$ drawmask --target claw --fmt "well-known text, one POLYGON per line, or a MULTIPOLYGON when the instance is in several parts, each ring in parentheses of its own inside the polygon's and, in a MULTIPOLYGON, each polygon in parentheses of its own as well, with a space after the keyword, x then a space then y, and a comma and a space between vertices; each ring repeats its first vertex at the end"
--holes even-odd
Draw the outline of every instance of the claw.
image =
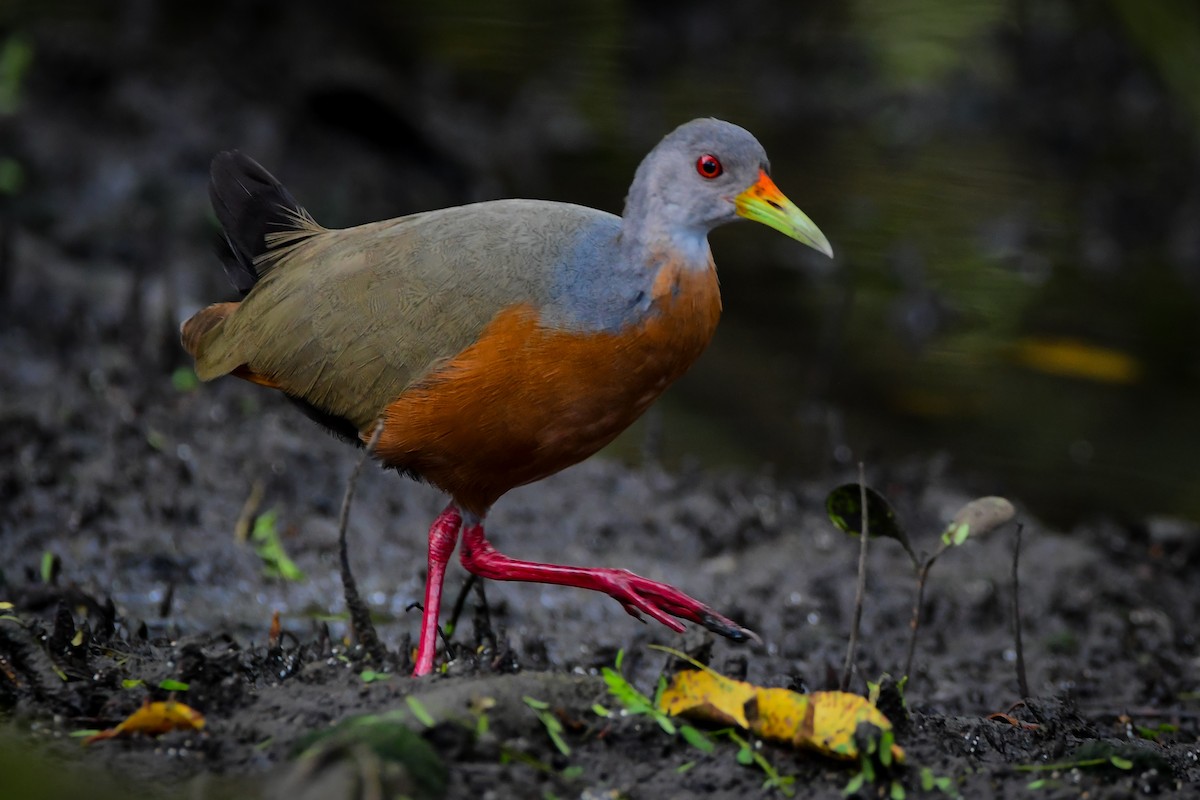
POLYGON ((761 637, 753 631, 738 625, 725 617, 710 612, 702 615, 700 623, 709 630, 737 642, 753 641, 758 644, 763 644, 761 637))

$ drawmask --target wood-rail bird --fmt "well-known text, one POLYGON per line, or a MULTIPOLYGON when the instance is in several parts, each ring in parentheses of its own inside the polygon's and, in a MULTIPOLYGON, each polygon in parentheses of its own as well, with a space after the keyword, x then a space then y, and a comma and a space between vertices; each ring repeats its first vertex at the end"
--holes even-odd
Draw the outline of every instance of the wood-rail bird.
POLYGON ((210 198, 228 245, 224 268, 243 299, 210 305, 182 323, 182 340, 202 381, 228 374, 281 391, 323 426, 361 445, 382 425, 373 454, 381 463, 442 489, 451 500, 429 529, 427 581, 414 675, 426 675, 434 666, 443 575, 462 532, 461 562, 469 572, 485 578, 561 584, 606 592, 636 618, 650 617, 679 632, 686 619, 737 641, 754 637, 751 632, 669 585, 616 569, 574 567, 518 560, 501 554, 486 540, 482 523, 491 506, 510 489, 542 479, 590 456, 612 441, 697 359, 712 338, 722 306, 707 234, 714 227, 742 218, 758 221, 832 257, 826 236, 771 181, 766 151, 748 131, 722 120, 700 119, 685 123, 662 139, 637 167, 622 216, 567 203, 512 199, 470 204, 342 229, 325 229, 259 164, 237 151, 220 153, 211 164, 210 198))

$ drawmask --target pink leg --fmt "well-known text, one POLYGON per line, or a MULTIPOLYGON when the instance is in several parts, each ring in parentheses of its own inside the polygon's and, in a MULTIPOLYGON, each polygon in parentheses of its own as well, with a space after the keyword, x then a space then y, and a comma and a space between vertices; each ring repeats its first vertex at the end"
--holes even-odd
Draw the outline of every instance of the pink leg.
POLYGON ((620 602, 627 612, 640 620, 643 613, 678 632, 686 628, 672 616, 692 621, 735 641, 759 640, 758 636, 669 585, 646 579, 626 570, 603 568, 585 568, 516 560, 500 553, 486 540, 482 524, 465 527, 460 557, 463 565, 471 573, 488 579, 533 582, 570 586, 603 592, 620 602))
POLYGON ((454 551, 462 521, 460 511, 451 502, 432 523, 428 536, 428 566, 421 631, 413 677, 423 676, 432 672, 437 645, 440 604, 446 566, 454 551))

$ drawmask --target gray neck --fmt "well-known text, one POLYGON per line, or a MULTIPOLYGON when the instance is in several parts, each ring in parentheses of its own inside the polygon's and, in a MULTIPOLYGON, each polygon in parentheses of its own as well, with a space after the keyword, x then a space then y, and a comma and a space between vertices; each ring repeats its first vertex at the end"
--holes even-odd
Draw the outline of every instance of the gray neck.
POLYGON ((708 226, 682 227, 666 222, 671 216, 660 195, 644 186, 639 173, 628 196, 622 217, 621 246, 625 264, 644 265, 656 272, 666 257, 675 257, 685 268, 706 269, 711 259, 707 236, 708 226))

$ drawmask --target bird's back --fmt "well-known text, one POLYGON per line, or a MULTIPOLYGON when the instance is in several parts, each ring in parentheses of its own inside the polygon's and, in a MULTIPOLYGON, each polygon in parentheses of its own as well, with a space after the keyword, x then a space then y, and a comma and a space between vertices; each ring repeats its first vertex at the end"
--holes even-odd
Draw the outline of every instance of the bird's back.
POLYGON ((446 209, 340 230, 327 230, 306 219, 297 219, 295 230, 268 236, 275 244, 259 262, 260 277, 241 304, 201 336, 195 348, 198 375, 205 380, 240 370, 365 430, 387 403, 474 343, 487 325, 503 310, 518 306, 534 308, 545 325, 565 330, 614 329, 631 321, 650 281, 614 264, 620 221, 615 216, 576 205, 531 200, 504 200, 446 209))

